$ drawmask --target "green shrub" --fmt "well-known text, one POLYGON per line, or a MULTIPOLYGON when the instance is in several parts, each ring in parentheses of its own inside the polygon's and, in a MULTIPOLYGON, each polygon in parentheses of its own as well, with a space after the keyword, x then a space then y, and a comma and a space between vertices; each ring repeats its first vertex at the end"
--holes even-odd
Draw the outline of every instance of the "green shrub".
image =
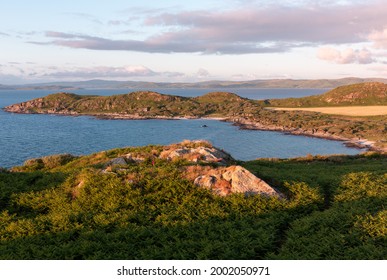
POLYGON ((378 211, 375 215, 367 214, 362 216, 358 216, 356 221, 355 226, 359 228, 370 237, 378 238, 378 237, 387 239, 387 210, 380 210, 382 211, 378 211))
POLYGON ((39 170, 44 168, 44 163, 42 159, 41 158, 37 158, 35 159, 29 159, 25 161, 23 165, 27 170, 32 171, 39 170))
POLYGON ((387 196, 387 172, 383 175, 377 175, 373 173, 367 172, 358 172, 356 173, 351 173, 345 176, 344 177, 337 191, 337 193, 334 197, 335 201, 344 201, 355 200, 368 197, 387 196))
POLYGON ((50 169, 64 165, 70 162, 75 159, 76 159, 76 157, 70 154, 60 154, 56 155, 48 156, 42 158, 43 163, 45 168, 50 169))

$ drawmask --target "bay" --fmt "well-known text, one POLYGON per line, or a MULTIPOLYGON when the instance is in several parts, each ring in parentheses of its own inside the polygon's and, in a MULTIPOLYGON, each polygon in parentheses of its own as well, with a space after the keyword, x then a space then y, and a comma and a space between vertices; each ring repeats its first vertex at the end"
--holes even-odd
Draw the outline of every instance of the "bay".
MULTIPOLYGON (((227 151, 235 158, 241 160, 250 160, 263 157, 274 157, 285 158, 303 156, 310 154, 357 154, 360 150, 344 146, 342 142, 301 136, 288 135, 277 132, 249 130, 241 130, 229 123, 213 120, 101 120, 85 116, 77 117, 49 115, 31 115, 7 113, 0 110, 0 166, 9 167, 22 164, 26 159, 61 153, 69 153, 77 155, 81 155, 119 147, 158 144, 162 145, 179 142, 186 139, 203 139, 211 141, 214 145, 227 151)), ((227 89, 241 96, 253 99, 281 98, 286 97, 298 97, 322 93, 326 90, 290 89, 237 89, 233 90, 227 89)), ((0 108, 16 103, 47 95, 53 92, 37 90, 33 91, 0 91, 0 108)), ((213 90, 206 89, 159 89, 160 93, 188 96, 198 96, 213 90)), ((78 90, 73 92, 81 94, 88 94, 109 95, 130 92, 130 90, 78 90)))

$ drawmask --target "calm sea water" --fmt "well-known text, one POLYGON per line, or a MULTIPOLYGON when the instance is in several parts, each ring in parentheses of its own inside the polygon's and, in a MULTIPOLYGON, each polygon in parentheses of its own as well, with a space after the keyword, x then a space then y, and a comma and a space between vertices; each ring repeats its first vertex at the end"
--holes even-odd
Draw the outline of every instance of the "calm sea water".
MULTIPOLYGON (((80 155, 125 146, 141 146, 151 144, 168 144, 178 142, 187 139, 205 139, 211 141, 214 145, 231 153, 233 157, 242 160, 250 160, 261 157, 277 157, 281 158, 303 156, 307 154, 357 154, 359 150, 346 147, 340 142, 301 136, 287 135, 277 132, 241 130, 229 123, 212 120, 100 120, 90 117, 78 117, 47 115, 27 115, 7 113, 0 110, 0 166, 9 167, 22 164, 26 159, 61 153, 69 153, 80 155), (204 123, 208 128, 203 128, 204 123)), ((298 97, 322 93, 326 90, 286 89, 236 89, 231 91, 242 96, 255 99, 298 97)), ((52 91, 0 91, 0 108, 16 103, 47 95, 52 91)), ((198 96, 211 91, 207 89, 161 89, 157 92, 186 96, 198 96)), ((120 90, 81 90, 73 92, 81 94, 92 94, 107 95, 131 92, 120 90)))

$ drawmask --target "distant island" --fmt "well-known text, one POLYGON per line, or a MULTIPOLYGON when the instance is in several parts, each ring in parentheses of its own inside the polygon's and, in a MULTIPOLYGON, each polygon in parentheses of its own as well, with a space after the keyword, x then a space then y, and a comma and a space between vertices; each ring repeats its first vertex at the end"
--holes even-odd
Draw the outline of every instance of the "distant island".
POLYGON ((16 85, 0 85, 0 90, 49 90, 64 91, 84 89, 154 89, 171 88, 184 89, 188 88, 213 89, 252 88, 327 88, 335 88, 341 86, 369 82, 378 82, 387 83, 387 79, 379 78, 368 78, 346 77, 348 78, 336 79, 264 79, 245 81, 214 81, 194 82, 190 83, 186 82, 155 82, 133 81, 94 80, 67 82, 61 82, 39 83, 16 85))
POLYGON ((15 113, 40 114, 83 115, 91 115, 99 118, 112 119, 158 119, 205 118, 215 118, 234 123, 244 129, 254 129, 280 131, 293 134, 310 136, 347 141, 348 145, 370 148, 381 151, 387 151, 387 115, 383 114, 376 116, 348 116, 336 114, 324 114, 320 112, 308 111, 303 111, 302 108, 315 107, 331 107, 360 105, 372 110, 372 105, 387 106, 387 84, 376 82, 371 82, 339 87, 321 95, 301 98, 257 100, 250 100, 229 92, 213 92, 197 97, 186 97, 166 95, 151 91, 141 91, 118 95, 108 96, 85 96, 61 92, 18 104, 7 106, 4 111, 15 113), (278 110, 271 110, 276 107, 288 107, 278 110), (291 110, 286 109, 296 107, 291 110))

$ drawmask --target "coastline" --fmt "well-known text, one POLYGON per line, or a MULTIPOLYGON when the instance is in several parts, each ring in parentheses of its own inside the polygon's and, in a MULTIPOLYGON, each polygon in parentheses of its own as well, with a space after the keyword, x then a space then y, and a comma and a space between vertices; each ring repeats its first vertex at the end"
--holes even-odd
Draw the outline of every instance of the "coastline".
POLYGON ((209 117, 187 116, 143 116, 136 114, 106 113, 99 114, 95 113, 79 113, 72 111, 64 111, 48 110, 44 112, 34 112, 11 110, 7 110, 7 106, 6 108, 2 108, 5 112, 21 114, 48 114, 66 116, 91 116, 98 119, 109 120, 178 120, 201 119, 223 121, 231 123, 241 129, 252 130, 273 131, 280 132, 287 134, 311 137, 326 139, 326 140, 341 141, 348 147, 362 149, 366 149, 369 151, 373 151, 383 153, 387 153, 387 148, 376 147, 375 142, 367 139, 361 139, 342 137, 344 136, 333 135, 329 133, 318 131, 318 129, 306 130, 299 128, 284 127, 271 124, 269 125, 260 123, 259 121, 251 120, 239 117, 235 118, 225 117, 209 117))
POLYGON ((241 129, 253 130, 274 131, 281 132, 287 134, 319 138, 336 141, 342 141, 347 147, 351 147, 361 149, 366 149, 369 151, 373 151, 383 153, 387 153, 387 148, 381 148, 375 146, 375 142, 367 139, 363 139, 349 138, 341 136, 333 135, 329 133, 324 133, 317 130, 310 131, 298 128, 290 128, 281 126, 271 125, 265 125, 258 122, 249 120, 244 118, 238 118, 236 119, 227 119, 226 121, 232 122, 233 124, 237 126, 241 129))

